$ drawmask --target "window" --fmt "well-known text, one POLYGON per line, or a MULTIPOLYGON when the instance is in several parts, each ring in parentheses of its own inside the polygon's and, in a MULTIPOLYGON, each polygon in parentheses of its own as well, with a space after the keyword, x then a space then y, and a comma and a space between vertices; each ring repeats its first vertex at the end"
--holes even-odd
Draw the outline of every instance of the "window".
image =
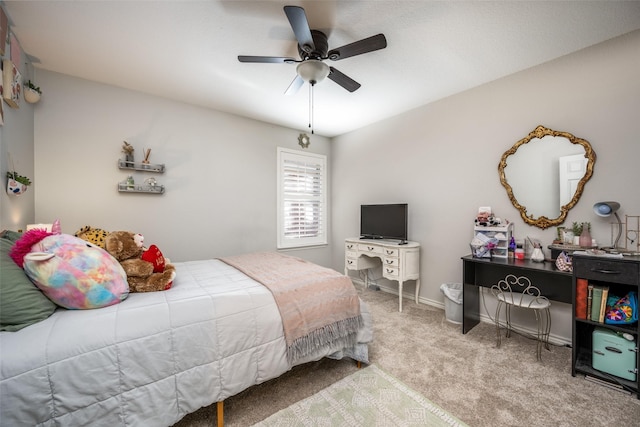
POLYGON ((278 212, 277 216, 278 224, 278 249, 327 244, 326 195, 326 156, 310 153, 278 148, 278 212))

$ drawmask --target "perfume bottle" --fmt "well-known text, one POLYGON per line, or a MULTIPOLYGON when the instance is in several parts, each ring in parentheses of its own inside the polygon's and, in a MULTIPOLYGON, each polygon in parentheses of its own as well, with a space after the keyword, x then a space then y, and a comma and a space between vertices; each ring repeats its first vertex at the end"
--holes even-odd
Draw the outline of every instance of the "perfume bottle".
POLYGON ((509 242, 508 247, 508 257, 509 259, 513 259, 515 256, 516 247, 516 243, 514 237, 512 236, 509 242))

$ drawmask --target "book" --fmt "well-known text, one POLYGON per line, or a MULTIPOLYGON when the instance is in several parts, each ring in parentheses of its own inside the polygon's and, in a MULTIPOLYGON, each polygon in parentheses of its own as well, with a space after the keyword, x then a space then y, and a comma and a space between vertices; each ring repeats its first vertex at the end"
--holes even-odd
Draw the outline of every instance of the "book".
POLYGON ((587 309, 586 320, 591 318, 592 307, 593 291, 593 287, 595 287, 591 284, 589 284, 588 287, 587 307, 587 309))
POLYGON ((598 286, 594 286, 593 290, 592 307, 590 319, 591 321, 598 322, 600 313, 600 308, 602 300, 602 287, 598 286))
POLYGON ((598 322, 603 323, 604 323, 605 314, 606 310, 606 305, 608 297, 609 287, 605 285, 602 289, 602 295, 599 315, 598 322))
POLYGON ((588 281, 585 279, 576 279, 576 290, 575 313, 575 317, 581 319, 587 319, 588 292, 588 281))

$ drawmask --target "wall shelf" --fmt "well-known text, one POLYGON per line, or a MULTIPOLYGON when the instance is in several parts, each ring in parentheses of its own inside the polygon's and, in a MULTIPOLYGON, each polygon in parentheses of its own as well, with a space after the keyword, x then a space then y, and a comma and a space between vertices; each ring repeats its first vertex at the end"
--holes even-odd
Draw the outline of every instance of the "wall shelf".
POLYGON ((130 162, 120 159, 118 162, 118 168, 122 169, 147 172, 160 173, 165 173, 165 164, 154 164, 138 162, 130 162))
POLYGON ((132 185, 122 182, 118 184, 118 191, 124 193, 136 193, 159 194, 164 194, 165 190, 164 185, 142 185, 136 184, 132 185))

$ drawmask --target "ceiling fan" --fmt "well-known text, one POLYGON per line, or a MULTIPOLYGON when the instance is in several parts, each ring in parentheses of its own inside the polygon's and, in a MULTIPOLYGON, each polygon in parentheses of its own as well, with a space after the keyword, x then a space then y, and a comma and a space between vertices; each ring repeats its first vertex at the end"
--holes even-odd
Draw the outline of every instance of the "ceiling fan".
POLYGON ((284 63, 289 64, 298 63, 296 70, 297 75, 287 89, 285 94, 294 94, 305 82, 309 82, 312 87, 327 77, 350 92, 357 90, 361 85, 335 68, 327 65, 323 61, 327 59, 335 61, 381 49, 387 46, 386 38, 382 33, 333 49, 329 50, 327 35, 321 31, 310 29, 304 9, 298 6, 284 6, 284 11, 290 23, 298 43, 299 60, 289 57, 251 56, 239 55, 237 60, 248 63, 284 63))

